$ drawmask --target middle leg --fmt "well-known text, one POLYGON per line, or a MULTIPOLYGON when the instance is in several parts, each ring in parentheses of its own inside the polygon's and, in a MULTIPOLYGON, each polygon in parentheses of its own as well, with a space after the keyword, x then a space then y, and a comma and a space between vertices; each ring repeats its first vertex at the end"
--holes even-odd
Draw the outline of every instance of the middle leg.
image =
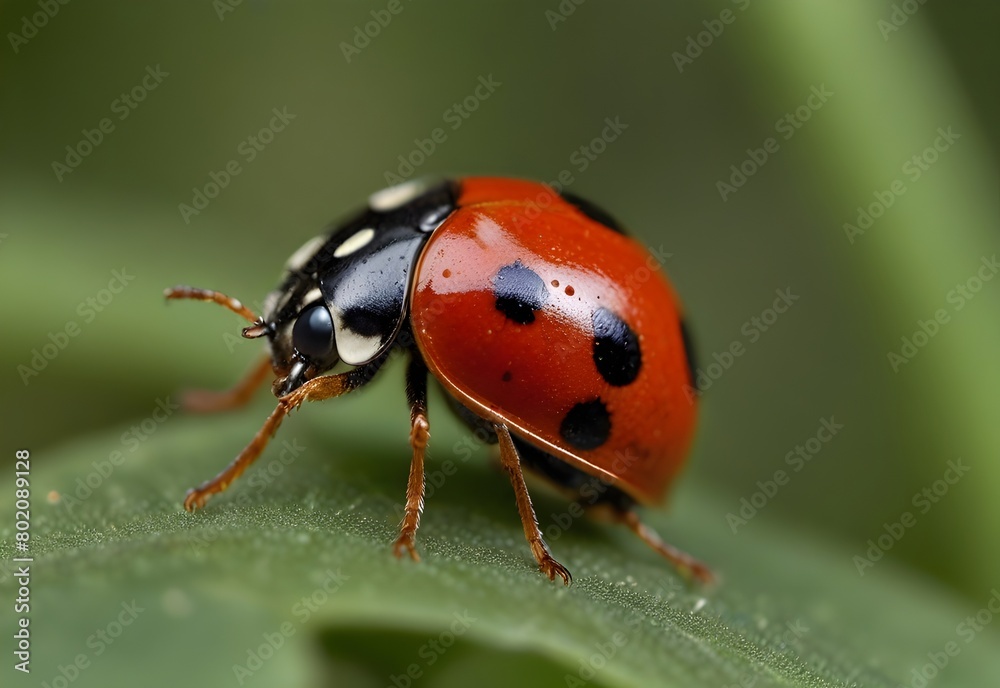
POLYGON ((419 352, 413 348, 406 376, 406 390, 410 411, 411 428, 409 440, 412 448, 412 457, 407 487, 407 498, 399 536, 394 545, 394 553, 399 558, 406 550, 414 561, 420 561, 415 546, 415 538, 424 504, 425 479, 424 472, 424 462, 426 447, 429 440, 429 423, 427 417, 427 380, 428 370, 419 352))
POLYGON ((523 476, 519 456, 508 429, 505 425, 498 423, 493 426, 499 441, 502 466, 508 474, 514 489, 519 513, 526 538, 541 571, 553 581, 558 574, 568 586, 572 579, 570 572, 552 556, 544 542, 523 476))

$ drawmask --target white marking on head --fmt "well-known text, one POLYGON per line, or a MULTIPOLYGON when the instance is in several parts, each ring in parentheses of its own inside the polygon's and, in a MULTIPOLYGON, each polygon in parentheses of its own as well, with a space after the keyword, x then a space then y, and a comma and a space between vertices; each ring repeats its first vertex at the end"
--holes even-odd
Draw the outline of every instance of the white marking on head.
POLYGON ((423 194, 430 187, 425 180, 411 180, 376 192, 369 197, 369 207, 378 212, 385 212, 396 209, 423 194))
POLYGON ((360 365, 369 361, 375 357, 381 347, 381 338, 377 335, 369 337, 363 336, 345 326, 343 319, 343 313, 336 307, 330 308, 335 330, 335 338, 337 351, 342 361, 349 365, 360 365))
POLYGON ((322 292, 318 287, 314 287, 305 294, 302 300, 302 306, 307 305, 315 301, 319 300, 322 296, 322 292))
POLYGON ((336 258, 342 258, 351 254, 359 250, 365 246, 371 241, 375 234, 374 228, 365 228, 356 232, 337 247, 332 255, 336 258))
POLYGON ((285 269, 290 272, 297 271, 301 269, 316 253, 328 237, 324 235, 320 235, 311 239, 301 246, 286 262, 285 269))

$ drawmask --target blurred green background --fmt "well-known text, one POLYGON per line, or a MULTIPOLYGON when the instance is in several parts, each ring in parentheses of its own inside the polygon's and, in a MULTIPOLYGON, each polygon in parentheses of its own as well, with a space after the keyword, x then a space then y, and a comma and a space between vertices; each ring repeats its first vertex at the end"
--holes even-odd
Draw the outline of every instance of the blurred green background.
MULTIPOLYGON (((378 190, 436 127, 447 136, 413 171, 414 176, 489 174, 552 180, 569 169, 573 192, 611 209, 646 245, 672 253, 665 266, 687 307, 704 370, 736 341, 746 348, 705 392, 700 435, 679 492, 696 485, 719 498, 719 526, 781 468, 792 474, 758 516, 859 554, 906 510, 917 522, 886 555, 980 604, 1000 581, 1000 471, 997 411, 1000 280, 985 281, 973 299, 953 296, 997 250, 1000 221, 996 69, 997 6, 986 3, 848 2, 439 2, 402 0, 395 15, 383 3, 218 2, 68 3, 25 40, 25 19, 41 11, 37 2, 5 1, 0 18, 7 45, 0 49, 0 283, 4 329, 2 405, 5 453, 27 446, 41 462, 58 460, 60 445, 147 417, 158 400, 184 386, 227 387, 259 353, 255 343, 231 341, 241 324, 216 307, 163 303, 162 288, 179 283, 219 289, 254 305, 274 286, 283 262, 300 244, 378 190), (786 458, 832 416, 845 427, 796 473, 786 458), (893 368, 888 357, 941 308, 950 318, 910 360, 893 368), (199 214, 184 217, 179 209, 234 159, 241 170, 199 214), (970 472, 923 512, 913 500, 959 459, 970 472), (37 375, 25 376, 23 367, 72 320, 80 330, 37 375), (906 188, 861 235, 844 231, 895 182, 906 188), (578 150, 600 135, 608 117, 628 127, 585 166, 578 150), (246 140, 270 124, 275 107, 295 117, 251 158, 246 140), (452 107, 474 93, 480 78, 500 84, 467 118, 455 119, 452 107), (753 324, 772 303, 779 288, 800 298, 765 331, 753 324), (92 129, 109 129, 71 171, 55 169, 92 129), (135 278, 105 305, 92 306, 117 269, 135 278), (346 53, 375 11, 386 24, 346 53), (733 167, 752 171, 739 188, 720 193, 733 167), (135 89, 143 99, 132 108, 119 98, 135 89)), ((387 378, 350 402, 371 410, 402 409, 401 390, 387 378)), ((205 478, 229 457, 205 456, 205 478)), ((308 413, 337 418, 337 401, 308 413)), ((389 458, 371 471, 406 471, 389 458)), ((438 427, 453 423, 439 407, 431 411, 438 427)), ((736 530, 735 540, 761 524, 756 518, 736 530)))

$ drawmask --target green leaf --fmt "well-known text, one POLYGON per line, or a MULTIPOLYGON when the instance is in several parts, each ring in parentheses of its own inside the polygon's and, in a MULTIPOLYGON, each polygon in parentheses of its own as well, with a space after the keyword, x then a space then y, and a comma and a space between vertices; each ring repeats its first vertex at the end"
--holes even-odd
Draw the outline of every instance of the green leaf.
MULTIPOLYGON (((307 407, 287 421, 258 464, 198 514, 184 513, 179 504, 186 488, 216 473, 248 439, 268 411, 265 403, 219 417, 189 417, 174 411, 32 457, 31 601, 32 679, 47 685, 101 686, 254 685, 460 686, 476 675, 476 685, 707 686, 911 686, 912 674, 953 641, 960 651, 933 682, 934 687, 983 685, 984 676, 1000 676, 994 628, 966 637, 957 626, 973 612, 933 586, 882 560, 859 577, 850 551, 821 545, 805 534, 776 529, 759 515, 733 535, 726 521, 727 507, 696 485, 682 484, 671 514, 647 512, 648 520, 672 540, 715 565, 724 579, 713 591, 687 587, 669 567, 622 529, 572 517, 565 502, 534 485, 536 507, 554 553, 575 575, 571 588, 551 583, 538 573, 522 536, 510 488, 484 446, 466 453, 470 436, 432 406, 432 449, 427 473, 434 484, 418 539, 423 561, 396 560, 390 552, 409 466, 405 404, 373 414, 366 394, 307 407)), ((3 507, 3 560, 13 558, 13 510, 3 507)), ((8 602, 15 594, 14 577, 3 576, 2 595, 8 602)), ((376 386, 400 384, 397 365, 376 386)))

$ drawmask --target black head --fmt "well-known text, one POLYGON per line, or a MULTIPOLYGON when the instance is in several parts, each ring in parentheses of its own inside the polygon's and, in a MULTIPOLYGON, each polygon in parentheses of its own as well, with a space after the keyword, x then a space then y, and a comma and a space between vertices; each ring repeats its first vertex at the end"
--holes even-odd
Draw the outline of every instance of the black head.
POLYGON ((278 375, 273 391, 279 396, 289 393, 307 381, 326 372, 341 362, 355 367, 370 362, 391 346, 406 321, 408 296, 413 268, 427 239, 455 208, 455 187, 450 183, 409 182, 374 194, 363 211, 302 246, 286 263, 284 276, 278 288, 265 299, 263 317, 248 330, 248 336, 266 335, 270 341, 273 367, 278 375))

